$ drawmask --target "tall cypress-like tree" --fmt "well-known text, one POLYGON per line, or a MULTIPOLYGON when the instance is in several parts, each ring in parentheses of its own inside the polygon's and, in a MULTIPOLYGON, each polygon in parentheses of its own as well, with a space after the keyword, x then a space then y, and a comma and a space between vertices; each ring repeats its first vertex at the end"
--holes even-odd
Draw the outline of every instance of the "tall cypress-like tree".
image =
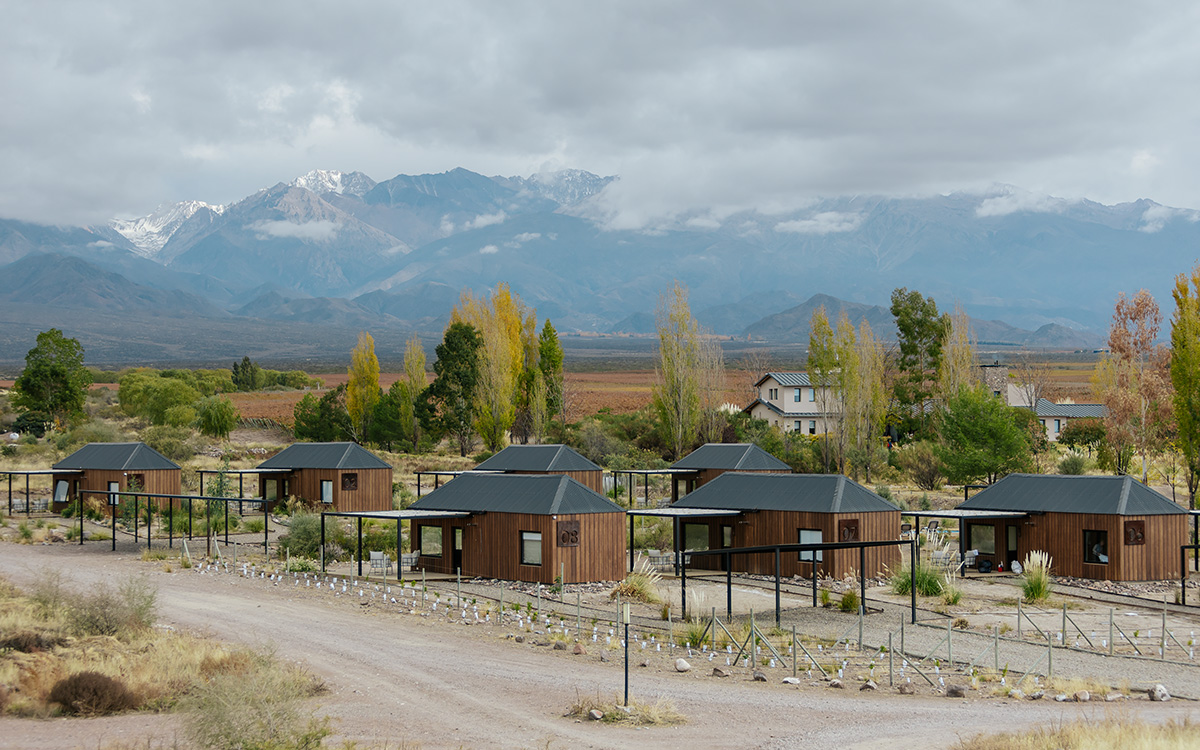
POLYGON ((656 381, 653 391, 653 404, 665 431, 672 457, 678 458, 695 439, 699 422, 700 402, 698 378, 699 356, 698 346, 699 330, 689 308, 686 289, 676 282, 669 298, 661 297, 657 314, 657 327, 659 346, 656 381))
POLYGON ((479 334, 470 324, 455 321, 446 328, 442 343, 436 347, 435 377, 432 383, 426 388, 418 405, 423 427, 427 432, 450 435, 456 443, 462 456, 466 456, 472 446, 474 438, 474 413, 475 391, 478 379, 479 350, 483 343, 479 334))
POLYGON ((895 319, 898 331, 900 356, 898 362, 899 374, 895 383, 896 400, 904 412, 902 416, 908 428, 929 433, 929 402, 935 392, 942 355, 942 350, 950 330, 950 317, 939 313, 932 297, 924 297, 918 291, 899 288, 892 293, 890 310, 895 319))
POLYGON ((364 442, 367 438, 375 405, 379 401, 381 394, 379 379, 380 368, 375 352, 373 339, 368 332, 360 332, 357 344, 351 354, 351 364, 348 371, 349 378, 346 391, 346 406, 350 419, 352 434, 356 442, 364 442))
POLYGON ((1181 274, 1176 277, 1173 295, 1176 306, 1171 329, 1171 380, 1174 387, 1173 407, 1176 424, 1176 438, 1178 446, 1185 456, 1190 507, 1195 510, 1197 489, 1200 482, 1200 264, 1188 275, 1181 274))
POLYGON ((539 335, 538 346, 539 351, 538 364, 544 382, 546 407, 548 416, 560 415, 564 429, 566 424, 564 369, 564 354, 555 329, 547 318, 539 335))

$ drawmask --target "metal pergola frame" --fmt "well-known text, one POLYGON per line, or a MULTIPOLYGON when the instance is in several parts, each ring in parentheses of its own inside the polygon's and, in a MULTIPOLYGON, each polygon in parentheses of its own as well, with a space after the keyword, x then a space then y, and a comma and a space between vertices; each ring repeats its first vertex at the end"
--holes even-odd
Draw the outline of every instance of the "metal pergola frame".
MULTIPOLYGON (((84 519, 83 498, 89 495, 99 495, 107 498, 118 497, 132 497, 134 501, 134 541, 138 542, 138 510, 137 506, 138 498, 155 499, 164 499, 168 501, 168 547, 173 547, 174 536, 173 519, 175 500, 184 501, 188 501, 188 510, 189 526, 187 539, 192 539, 191 519, 194 501, 200 500, 205 502, 216 501, 224 503, 224 529, 225 543, 229 544, 228 531, 228 518, 229 504, 247 502, 263 505, 264 531, 264 554, 269 555, 269 513, 268 504, 262 500, 248 500, 237 498, 123 491, 93 490, 80 490, 80 504, 78 510, 80 534, 80 545, 84 544, 83 523, 84 519)), ((111 533, 112 545, 111 550, 116 551, 116 511, 111 513, 112 529, 111 533)), ((147 549, 151 548, 151 530, 147 527, 147 549)), ((109 499, 108 506, 113 509, 117 505, 109 499)))
POLYGON ((712 517, 732 517, 742 515, 743 511, 730 509, 717 509, 683 508, 670 506, 662 508, 653 508, 638 510, 630 510, 626 512, 629 519, 629 569, 632 573, 634 566, 634 520, 638 517, 658 517, 671 518, 673 522, 673 555, 675 574, 678 576, 682 562, 679 534, 681 518, 712 517))
POLYGON ((320 539, 321 573, 326 571, 325 548, 326 541, 325 528, 325 520, 327 516, 357 519, 357 575, 362 576, 362 545, 363 519, 395 520, 397 525, 396 556, 397 580, 402 580, 401 571, 401 523, 407 519, 410 523, 410 538, 412 520, 430 519, 463 518, 481 514, 476 512, 408 509, 409 510, 375 511, 321 511, 320 539))
MULTIPOLYGON (((8 515, 13 515, 13 476, 25 476, 26 517, 29 517, 31 504, 30 499, 31 490, 30 481, 30 476, 56 476, 83 475, 83 471, 78 469, 46 469, 42 470, 8 470, 0 471, 8 476, 7 482, 8 486, 8 515)), ((53 489, 52 485, 51 493, 53 501, 53 489)))
MULTIPOLYGON (((629 490, 628 495, 630 508, 634 507, 633 491, 636 484, 635 476, 643 476, 644 499, 646 506, 650 506, 649 487, 649 480, 651 476, 669 476, 673 478, 676 476, 699 473, 694 469, 680 469, 666 468, 664 469, 632 469, 610 470, 610 474, 613 478, 615 490, 618 486, 618 476, 625 475, 629 478, 627 484, 629 490)), ((671 502, 676 502, 679 498, 677 491, 677 485, 672 479, 671 502)))
MULTIPOLYGON (((953 519, 959 521, 959 550, 960 560, 965 559, 967 541, 964 533, 965 523, 980 520, 1012 519, 1023 518, 1035 515, 1043 515, 1038 511, 999 511, 960 509, 950 509, 938 511, 901 511, 901 516, 910 516, 916 519, 922 518, 935 519, 953 519)), ((919 541, 920 529, 914 528, 914 540, 919 541)), ((965 566, 959 570, 962 576, 966 578, 966 570, 965 566)))

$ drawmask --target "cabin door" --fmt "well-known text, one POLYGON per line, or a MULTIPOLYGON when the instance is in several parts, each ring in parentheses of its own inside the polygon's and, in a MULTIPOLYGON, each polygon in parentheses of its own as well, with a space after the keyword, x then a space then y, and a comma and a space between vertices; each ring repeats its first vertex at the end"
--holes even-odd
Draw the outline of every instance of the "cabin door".
POLYGON ((1006 542, 1005 546, 1006 552, 1004 563, 1007 570, 1011 565, 1012 561, 1016 560, 1020 562, 1019 547, 1019 536, 1020 526, 1015 524, 1010 524, 1006 526, 1006 542))
POLYGON ((454 533, 452 557, 452 566, 455 572, 461 570, 463 559, 463 528, 454 528, 454 533))

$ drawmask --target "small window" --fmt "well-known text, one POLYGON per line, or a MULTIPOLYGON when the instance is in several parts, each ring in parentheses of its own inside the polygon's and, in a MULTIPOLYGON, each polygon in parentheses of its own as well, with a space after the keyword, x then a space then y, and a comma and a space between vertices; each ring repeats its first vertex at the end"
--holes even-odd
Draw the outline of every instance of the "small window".
POLYGON ((357 473, 343 473, 341 476, 341 489, 344 491, 356 491, 358 488, 358 477, 357 473))
POLYGON ((333 480, 321 480, 321 502, 324 504, 333 504, 333 480))
POLYGON ((801 420, 796 420, 794 424, 794 430, 798 432, 802 431, 803 428, 801 420))
POLYGON ((1084 530, 1084 562, 1091 564, 1106 564, 1110 561, 1107 543, 1107 531, 1097 530, 1084 530))
POLYGON ((121 496, 115 493, 120 492, 120 483, 113 481, 108 482, 109 498, 109 503, 111 506, 115 506, 119 504, 120 498, 121 496))
POLYGON ((690 524, 684 524, 684 548, 688 550, 709 550, 709 528, 707 524, 700 524, 692 523, 690 524))
POLYGON ((994 555, 996 550, 995 541, 995 527, 992 525, 971 524, 969 527, 969 549, 978 550, 979 554, 994 555))
POLYGON ((768 400, 774 400, 778 399, 778 388, 772 388, 768 390, 768 400))
POLYGON ((794 388, 794 402, 801 402, 801 388, 794 388))
POLYGON ((817 424, 816 420, 809 420, 808 431, 810 435, 817 435, 817 424))
POLYGON ((67 501, 67 497, 69 485, 68 480, 57 480, 55 484, 54 497, 54 503, 63 503, 67 501))
POLYGON ((1044 429, 1046 426, 1046 420, 1044 419, 1039 419, 1040 424, 1044 429))
POLYGON ((520 562, 523 565, 529 565, 540 566, 542 563, 542 536, 541 532, 521 531, 520 536, 521 557, 520 562))
POLYGON ((419 535, 420 543, 420 555, 430 557, 441 557, 442 553, 443 531, 441 526, 421 526, 419 535))
POLYGON ((278 480, 270 479, 264 481, 264 489, 263 496, 265 500, 272 502, 278 500, 279 495, 278 490, 279 485, 278 480))
POLYGON ((127 489, 130 491, 139 491, 146 490, 147 488, 144 474, 138 473, 130 474, 128 478, 127 489))
POLYGON ((729 548, 733 546, 733 539, 734 527, 732 526, 724 525, 721 527, 722 531, 722 548, 729 548))
MULTIPOLYGON (((818 544, 823 542, 822 532, 818 529, 798 529, 798 543, 803 544, 818 544)), ((818 550, 814 551, 801 551, 799 554, 799 561, 804 562, 811 562, 815 560, 819 562, 823 561, 823 551, 818 550)))
POLYGON ((1061 431, 1061 419, 1054 419, 1054 430, 1056 434, 1061 431))
POLYGON ((809 401, 811 402, 815 402, 815 388, 810 388, 808 392, 809 394, 809 401))

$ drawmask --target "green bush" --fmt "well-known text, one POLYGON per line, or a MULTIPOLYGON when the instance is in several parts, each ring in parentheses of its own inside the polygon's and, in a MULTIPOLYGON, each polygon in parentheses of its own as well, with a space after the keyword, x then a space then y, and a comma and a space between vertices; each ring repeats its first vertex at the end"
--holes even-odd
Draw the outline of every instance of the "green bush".
POLYGON ((1067 454, 1058 464, 1058 470, 1060 475, 1080 475, 1084 474, 1087 468, 1087 460, 1085 456, 1081 454, 1072 452, 1067 454))
POLYGON ((841 600, 839 605, 839 609, 844 612, 857 612, 859 608, 859 596, 857 590, 850 589, 842 594, 841 600))
MULTIPOLYGON (((321 518, 320 514, 300 513, 292 516, 287 533, 280 536, 278 541, 280 550, 289 554, 293 557, 320 558, 320 532, 321 518)), ((326 525, 326 558, 332 560, 340 559, 346 554, 345 550, 353 548, 354 543, 340 523, 333 522, 326 525)))
POLYGON ((894 453, 894 460, 898 467, 909 473, 915 484, 921 489, 930 491, 939 489, 944 481, 943 470, 940 462, 937 457, 933 444, 927 441, 921 441, 906 445, 894 453))
MULTIPOLYGON (((918 564, 916 572, 916 581, 917 593, 922 596, 936 596, 943 593, 943 573, 930 566, 923 564, 918 564)), ((893 592, 898 595, 910 595, 912 584, 912 571, 910 566, 906 566, 892 573, 890 580, 890 585, 893 592)))
POLYGON ((177 461, 186 461, 194 456, 195 450, 190 441, 193 436, 193 431, 185 427, 165 425, 161 425, 148 428, 142 432, 142 441, 168 458, 177 461))

